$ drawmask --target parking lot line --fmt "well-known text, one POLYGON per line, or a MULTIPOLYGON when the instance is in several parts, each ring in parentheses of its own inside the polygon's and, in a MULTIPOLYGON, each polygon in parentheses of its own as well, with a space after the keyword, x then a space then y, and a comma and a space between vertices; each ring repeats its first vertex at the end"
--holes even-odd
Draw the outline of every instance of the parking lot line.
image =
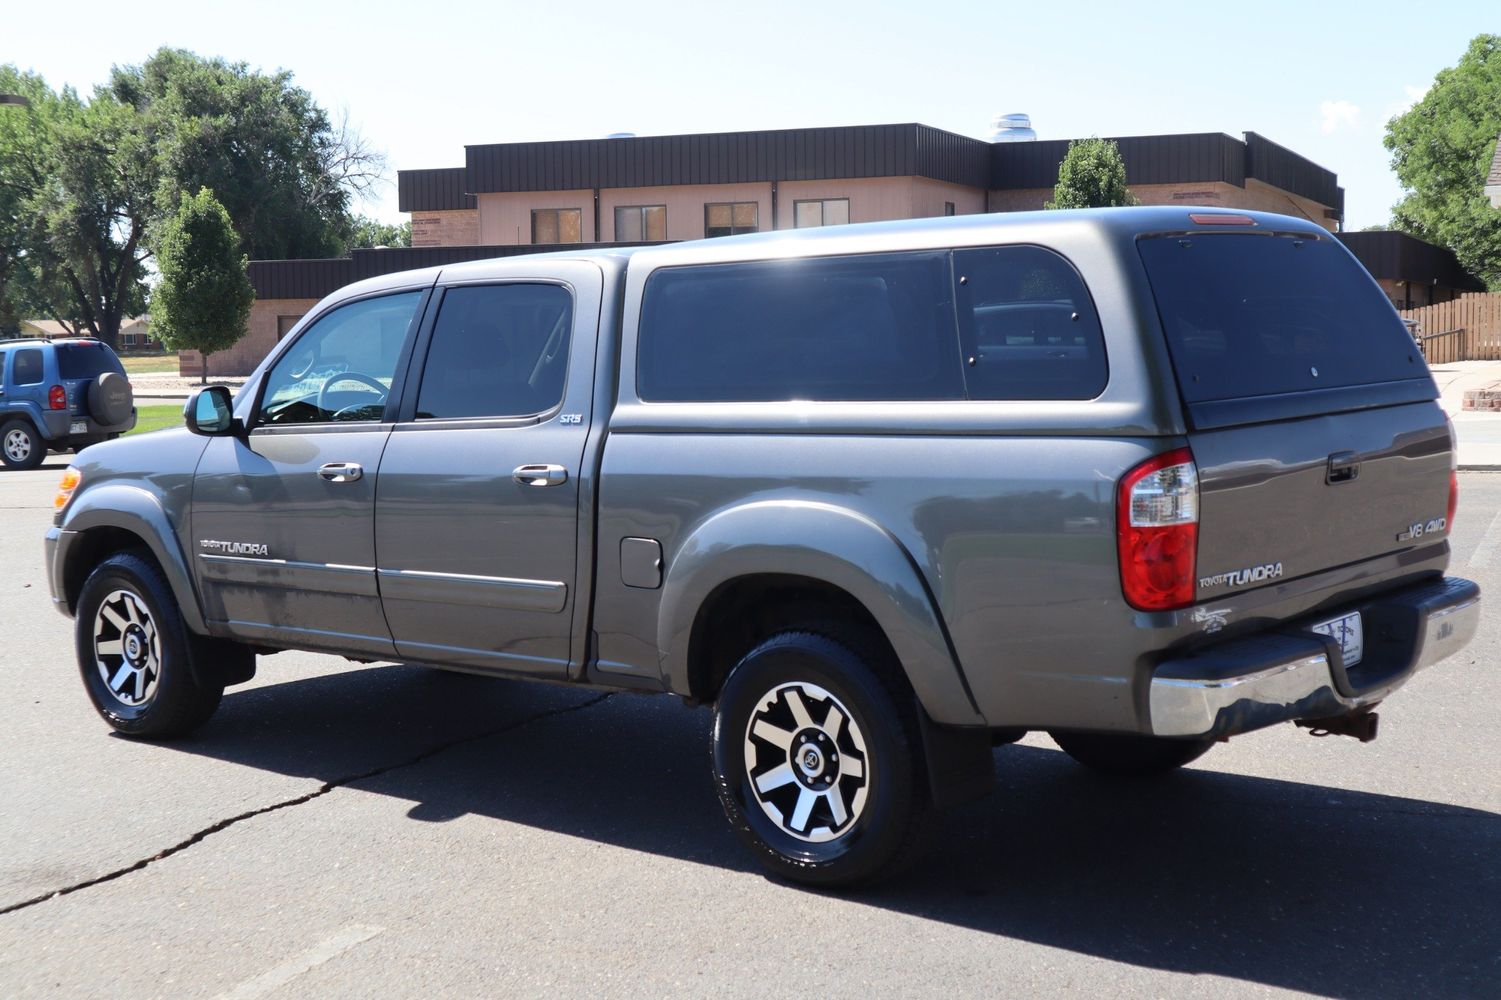
POLYGON ((257 1000, 353 947, 382 933, 384 928, 365 925, 350 925, 324 941, 263 973, 240 984, 230 991, 220 994, 214 1000, 257 1000))
POLYGON ((1501 540, 1501 512, 1498 512, 1489 524, 1480 541, 1468 561, 1468 565, 1475 567, 1486 567, 1501 540))

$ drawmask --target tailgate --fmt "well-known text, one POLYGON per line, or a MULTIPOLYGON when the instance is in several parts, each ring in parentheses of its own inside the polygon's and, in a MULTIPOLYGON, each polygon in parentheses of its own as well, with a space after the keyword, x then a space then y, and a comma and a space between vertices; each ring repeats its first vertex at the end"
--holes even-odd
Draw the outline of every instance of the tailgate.
POLYGON ((1189 439, 1201 479, 1197 599, 1202 600, 1369 559, 1423 543, 1424 536, 1445 531, 1450 479, 1450 432, 1443 411, 1431 402, 1307 418, 1299 420, 1190 433, 1189 439))
POLYGON ((1421 544, 1447 529, 1452 440, 1433 380, 1393 307, 1359 263, 1327 231, 1276 231, 1247 219, 1243 229, 1145 235, 1137 242, 1155 296, 1185 414, 1200 484, 1196 599, 1203 600, 1360 562, 1421 544))

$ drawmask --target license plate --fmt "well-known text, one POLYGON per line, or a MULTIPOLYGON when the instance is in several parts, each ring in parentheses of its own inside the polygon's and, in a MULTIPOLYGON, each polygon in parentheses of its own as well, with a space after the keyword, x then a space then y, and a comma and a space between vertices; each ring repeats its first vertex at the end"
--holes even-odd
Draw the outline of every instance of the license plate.
POLYGON ((87 432, 87 421, 72 421, 70 428, 70 434, 82 434, 87 432))
POLYGON ((1321 623, 1313 626, 1313 631, 1335 639, 1339 644, 1343 653, 1343 659, 1346 667, 1354 666, 1360 662, 1363 656, 1363 632, 1361 614, 1357 612, 1321 623))

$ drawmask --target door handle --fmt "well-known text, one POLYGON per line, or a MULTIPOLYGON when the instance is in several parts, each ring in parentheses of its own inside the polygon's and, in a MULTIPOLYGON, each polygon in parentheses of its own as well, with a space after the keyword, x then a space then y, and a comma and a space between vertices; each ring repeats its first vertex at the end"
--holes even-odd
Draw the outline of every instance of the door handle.
POLYGON ((1331 485, 1355 480, 1359 476, 1360 466, 1359 456, 1353 450, 1331 454, 1328 459, 1326 475, 1326 482, 1331 485))
POLYGON ((560 485, 567 481, 568 477, 566 469, 560 465, 540 464, 530 464, 517 467, 513 472, 514 481, 523 485, 538 487, 544 487, 560 485))
POLYGON ((361 479, 363 475, 363 467, 356 463, 330 463, 322 466, 318 469, 318 476, 327 481, 335 483, 342 483, 353 482, 361 479))

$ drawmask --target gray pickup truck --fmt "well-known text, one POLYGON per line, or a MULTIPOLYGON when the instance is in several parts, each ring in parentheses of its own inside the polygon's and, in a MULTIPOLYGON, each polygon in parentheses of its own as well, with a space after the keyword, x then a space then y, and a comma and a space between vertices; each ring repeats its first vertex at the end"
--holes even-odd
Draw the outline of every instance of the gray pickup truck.
POLYGON ((1445 575, 1456 496, 1452 434, 1425 363, 1378 287, 1330 233, 1294 218, 1170 207, 953 218, 756 235, 667 246, 516 257, 399 274, 357 283, 320 302, 236 394, 211 386, 188 402, 184 428, 94 446, 68 470, 46 544, 54 601, 75 623, 84 688, 107 723, 126 735, 170 738, 205 722, 227 686, 253 677, 256 655, 294 648, 488 674, 675 695, 714 708, 712 768, 731 826, 773 873, 820 886, 868 881, 911 857, 928 810, 986 791, 994 780, 993 746, 1042 729, 1083 765, 1132 775, 1182 766, 1226 738, 1285 721, 1369 740, 1378 704, 1419 670, 1463 648, 1479 623, 1478 587, 1445 575))

